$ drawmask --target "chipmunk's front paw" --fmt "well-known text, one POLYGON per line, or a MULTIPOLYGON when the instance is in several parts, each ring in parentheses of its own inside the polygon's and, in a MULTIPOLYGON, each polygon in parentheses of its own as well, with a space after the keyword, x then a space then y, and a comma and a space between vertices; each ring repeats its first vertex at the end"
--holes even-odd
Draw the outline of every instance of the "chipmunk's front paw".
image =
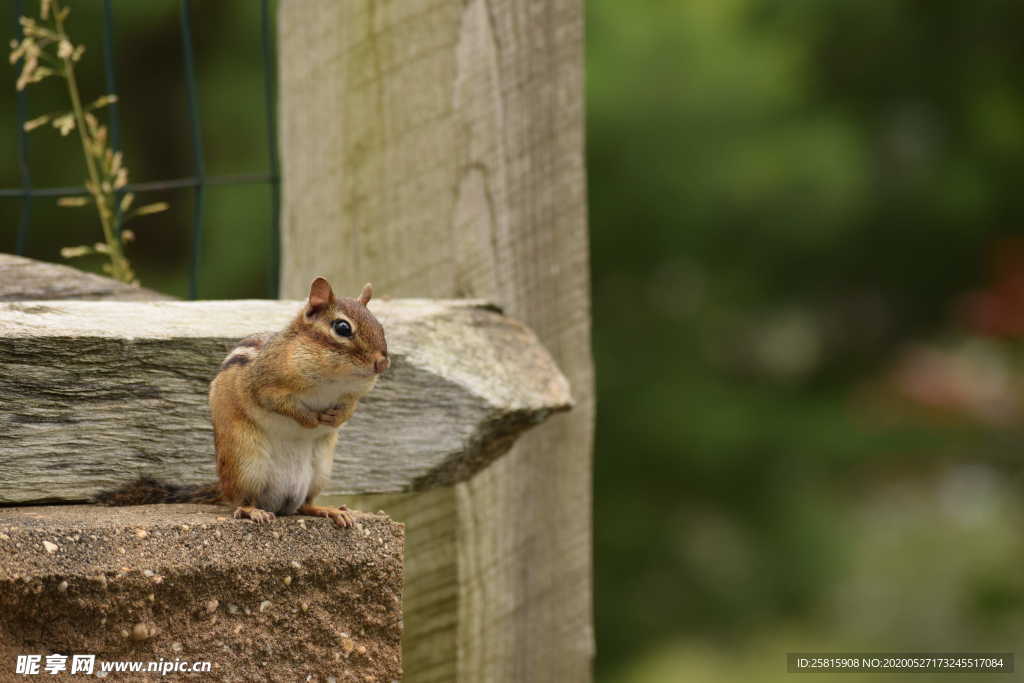
POLYGON ((346 527, 351 527, 353 523, 351 514, 345 506, 340 506, 336 508, 306 504, 296 510, 300 514, 330 518, 337 526, 346 527))
POLYGON ((272 512, 260 509, 253 506, 240 506, 235 510, 233 515, 235 519, 241 519, 248 518, 258 524, 267 523, 275 519, 276 515, 272 512))
POLYGON ((318 414, 318 420, 320 425, 335 427, 335 428, 340 427, 344 421, 345 417, 341 406, 335 406, 319 413, 318 414))

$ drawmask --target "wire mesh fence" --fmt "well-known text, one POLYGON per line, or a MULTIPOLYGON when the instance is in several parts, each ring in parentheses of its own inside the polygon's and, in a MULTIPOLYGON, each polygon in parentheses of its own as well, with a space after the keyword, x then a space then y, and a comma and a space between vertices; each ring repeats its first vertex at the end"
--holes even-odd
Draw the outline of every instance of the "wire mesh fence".
MULTIPOLYGON (((259 19, 263 97, 262 105, 267 134, 265 142, 268 162, 264 170, 244 173, 207 175, 201 118, 201 100, 198 85, 193 27, 193 0, 179 0, 180 34, 183 58, 183 74, 193 162, 191 175, 127 184, 118 191, 120 195, 186 189, 191 189, 194 194, 191 228, 191 249, 188 268, 188 295, 192 300, 200 297, 200 274, 202 246, 204 234, 204 202, 207 189, 211 186, 263 184, 267 186, 270 202, 270 214, 266 227, 271 248, 266 278, 266 292, 272 298, 277 297, 277 277, 279 265, 279 198, 280 186, 275 115, 276 95, 274 41, 271 0, 260 0, 259 19)), ((16 254, 24 254, 33 223, 33 199, 89 195, 85 186, 36 186, 33 181, 29 140, 24 125, 30 118, 27 92, 23 89, 15 92, 15 116, 17 127, 17 154, 20 186, 0 188, 0 199, 21 201, 15 244, 16 254)), ((106 93, 118 95, 114 0, 103 0, 102 25, 102 52, 106 93)), ((107 107, 107 119, 113 149, 121 149, 122 129, 119 105, 116 101, 107 107)), ((25 0, 12 2, 14 34, 19 41, 23 32, 18 18, 25 15, 25 0)), ((15 66, 20 69, 20 60, 15 66)))

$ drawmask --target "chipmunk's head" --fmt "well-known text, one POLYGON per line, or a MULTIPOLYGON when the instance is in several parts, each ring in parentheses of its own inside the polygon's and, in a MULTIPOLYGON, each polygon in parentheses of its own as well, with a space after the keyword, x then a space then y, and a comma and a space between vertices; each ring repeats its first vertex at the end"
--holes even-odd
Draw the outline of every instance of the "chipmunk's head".
POLYGON ((372 284, 366 284, 358 298, 335 297, 332 289, 326 278, 318 277, 312 282, 308 299, 298 321, 302 332, 318 343, 318 365, 329 378, 362 377, 372 381, 390 366, 386 341, 382 326, 367 307, 372 295, 372 284))

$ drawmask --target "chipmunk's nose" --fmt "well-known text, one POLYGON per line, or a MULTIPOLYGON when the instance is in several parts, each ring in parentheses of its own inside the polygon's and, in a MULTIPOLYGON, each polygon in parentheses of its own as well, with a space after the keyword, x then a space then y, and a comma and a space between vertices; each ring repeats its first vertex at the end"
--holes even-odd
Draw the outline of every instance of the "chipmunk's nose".
POLYGON ((388 369, 390 365, 390 361, 385 352, 377 352, 374 356, 374 370, 377 375, 388 369))

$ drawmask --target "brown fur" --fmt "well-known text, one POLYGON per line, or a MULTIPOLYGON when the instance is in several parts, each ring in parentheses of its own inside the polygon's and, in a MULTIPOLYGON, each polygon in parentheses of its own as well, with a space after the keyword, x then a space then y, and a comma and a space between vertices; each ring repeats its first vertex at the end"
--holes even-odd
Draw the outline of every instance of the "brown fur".
MULTIPOLYGON (((307 303, 286 328, 276 335, 262 337, 250 343, 257 351, 250 363, 225 367, 211 385, 210 397, 216 440, 219 476, 225 500, 240 506, 240 515, 256 519, 261 516, 257 504, 275 476, 275 462, 266 455, 270 443, 260 424, 260 414, 270 413, 288 417, 306 430, 322 426, 339 427, 354 413, 359 396, 353 396, 318 412, 306 404, 298 397, 328 383, 363 377, 370 387, 380 367, 388 366, 386 341, 380 324, 360 299, 336 298, 327 281, 317 277, 311 286, 307 303), (331 326, 339 318, 348 321, 353 331, 352 337, 340 337, 331 326)), ((300 510, 317 510, 309 514, 326 514, 311 503, 326 481, 314 476, 300 510)), ((314 441, 331 458, 337 433, 332 432, 314 441)), ((348 519, 333 507, 329 516, 340 523, 348 519)))
MULTIPOLYGON (((283 416, 305 429, 341 426, 354 413, 360 397, 373 385, 377 375, 390 365, 383 327, 366 307, 373 292, 368 284, 358 299, 336 298, 326 280, 317 277, 311 286, 309 298, 301 311, 282 332, 253 335, 240 341, 228 354, 210 385, 209 397, 217 463, 218 483, 194 490, 194 502, 226 502, 238 506, 234 515, 265 523, 283 510, 262 510, 258 505, 276 479, 278 462, 268 455, 271 442, 266 429, 281 429, 267 415, 283 416), (354 393, 339 396, 336 404, 320 409, 310 408, 300 396, 327 388, 352 385, 354 393), (348 321, 353 331, 352 337, 341 337, 333 331, 332 324, 340 318, 348 321)), ((287 510, 330 518, 340 525, 351 525, 351 518, 343 509, 322 507, 311 504, 326 482, 337 434, 334 430, 312 440, 318 464, 314 465, 314 476, 300 501, 286 500, 287 510)), ((112 504, 134 504, 138 502, 186 502, 168 487, 152 480, 141 481, 105 495, 103 501, 112 504)))
POLYGON ((220 487, 216 484, 178 486, 146 477, 141 477, 135 481, 116 489, 101 492, 94 497, 95 502, 112 506, 122 506, 164 503, 194 502, 199 503, 216 503, 221 501, 220 487))

